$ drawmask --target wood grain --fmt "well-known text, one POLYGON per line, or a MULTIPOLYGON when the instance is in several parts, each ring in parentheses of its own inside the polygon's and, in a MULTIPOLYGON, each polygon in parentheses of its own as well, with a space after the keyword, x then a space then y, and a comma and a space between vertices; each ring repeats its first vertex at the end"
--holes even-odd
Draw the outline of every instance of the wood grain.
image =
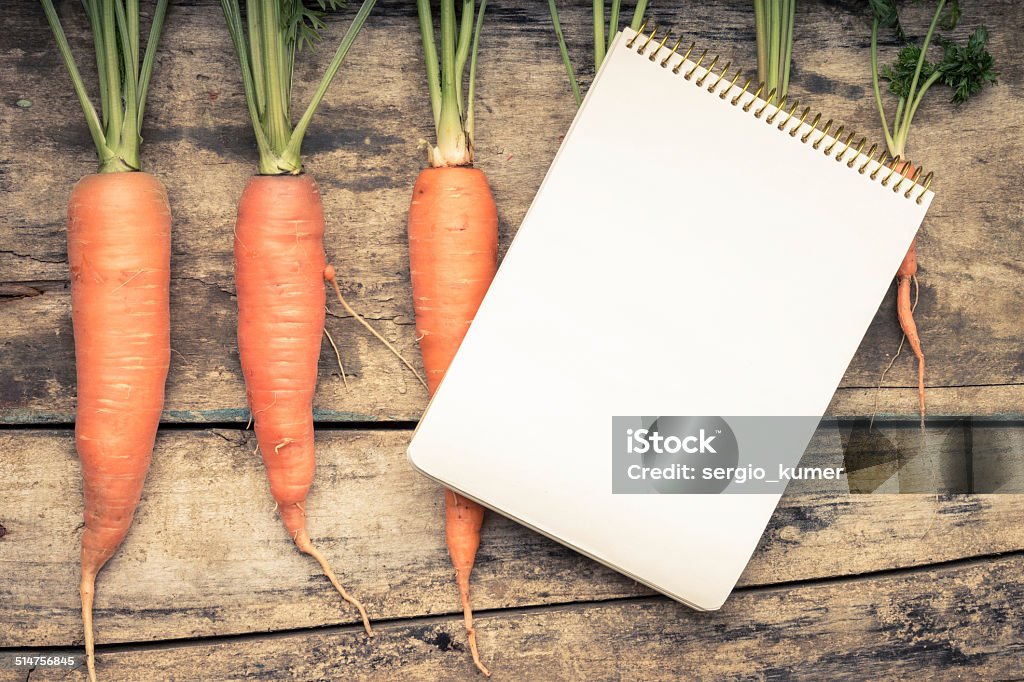
MULTIPOLYGON (((1016 28, 1024 24, 1024 4, 987 0, 966 5, 960 36, 982 21, 988 22, 1002 83, 956 111, 938 91, 919 109, 910 146, 912 158, 937 172, 937 196, 920 237, 921 299, 917 315, 929 361, 931 413, 1022 416, 1024 277, 1019 258, 1023 210, 1018 180, 1024 175, 1023 71, 1015 49, 1016 28)), ((178 0, 171 9, 159 56, 145 128, 144 164, 168 184, 175 217, 172 300, 174 353, 165 418, 167 422, 244 422, 248 419, 234 339, 235 315, 230 246, 236 200, 257 162, 235 65, 217 2, 178 0)), ((0 124, 0 334, 0 423, 68 423, 74 415, 74 375, 63 221, 66 199, 75 180, 94 169, 90 140, 40 10, 31 0, 10 0, 0 13, 0 91, 6 92, 0 124)), ((413 5, 392 0, 380 3, 319 114, 305 145, 307 167, 323 187, 329 224, 327 250, 353 303, 408 355, 416 359, 405 240, 405 223, 410 187, 424 160, 416 142, 431 135, 413 5)), ((477 162, 489 175, 498 201, 504 246, 515 232, 575 111, 543 3, 491 2, 480 64, 477 162)), ((861 2, 800 3, 791 94, 875 139, 880 131, 870 94, 866 20, 861 2)), ((355 379, 345 392, 329 347, 322 354, 317 416, 324 421, 415 420, 427 396, 389 353, 349 320, 332 318, 329 326, 355 379)), ((834 414, 914 414, 913 360, 905 353, 887 375, 885 391, 872 391, 900 340, 890 291, 831 405, 834 414)), ((714 3, 654 3, 653 18, 738 64, 754 65, 752 14, 745 0, 714 3)), ((576 65, 588 82, 588 2, 563 2, 562 12, 576 65)), ((78 3, 66 0, 59 7, 85 69, 89 47, 78 3)), ((326 56, 323 52, 305 56, 297 76, 297 101, 305 101, 326 56)), ((653 142, 626 121, 623 131, 640 147, 653 142)), ((910 8, 905 20, 914 27, 924 24, 921 8, 910 8)), ((348 15, 330 19, 329 36, 337 36, 348 15)), ((680 160, 692 172, 699 172, 699 160, 680 160)), ((889 58, 896 48, 889 40, 882 48, 889 58)))
MULTIPOLYGON (((343 624, 355 621, 311 560, 296 553, 276 516, 251 431, 216 429, 162 433, 144 496, 128 540, 99 577, 95 627, 99 643, 163 640, 343 624)), ((442 533, 443 506, 440 488, 412 470, 404 454, 409 431, 320 431, 317 479, 307 506, 311 532, 350 590, 361 597, 374 618, 393 619, 459 611, 442 533)), ((888 570, 1024 549, 1024 511, 1019 496, 852 495, 795 484, 776 513, 740 585, 758 586, 888 570)), ((0 580, 0 647, 59 645, 81 641, 76 580, 82 505, 77 461, 70 432, 29 430, 0 432, 0 480, 11 483, 0 501, 0 566, 12 579, 0 580)), ((648 594, 649 590, 494 513, 488 517, 474 575, 474 600, 480 610, 609 599, 648 594)), ((817 441, 806 459, 825 458, 826 443, 817 441)))
MULTIPOLYGON (((1018 680, 1024 672, 1024 618, 1019 608, 1024 592, 1020 579, 1024 559, 1020 554, 1004 559, 815 585, 741 591, 720 612, 700 614, 659 597, 481 615, 477 621, 479 645, 497 680, 638 680, 720 679, 791 680, 1018 680)), ((98 669, 104 681, 135 680, 144 674, 148 679, 174 680, 478 680, 461 645, 461 622, 455 616, 385 624, 372 641, 353 627, 273 636, 100 651, 98 669)), ((37 669, 31 680, 68 680, 68 673, 37 669)))

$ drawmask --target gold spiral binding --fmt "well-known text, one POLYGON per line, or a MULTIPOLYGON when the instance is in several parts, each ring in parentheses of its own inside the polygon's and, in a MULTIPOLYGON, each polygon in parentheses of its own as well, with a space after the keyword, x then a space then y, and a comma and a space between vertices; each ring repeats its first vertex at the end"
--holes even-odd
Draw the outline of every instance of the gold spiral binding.
MULTIPOLYGON (((765 110, 769 107, 771 103, 774 99, 777 92, 777 88, 772 88, 764 105, 759 109, 755 113, 755 117, 759 119, 763 114, 765 110)), ((784 104, 785 96, 782 101, 784 104)))
POLYGON ((765 83, 761 82, 758 87, 751 100, 748 101, 742 108, 744 112, 749 112, 751 105, 759 98, 761 93, 763 90, 765 83))
MULTIPOLYGON (((821 118, 822 114, 818 112, 812 122, 810 128, 801 138, 801 143, 806 143, 811 135, 815 130, 821 118)), ((795 136, 795 133, 792 134, 795 136)))
MULTIPOLYGON (((794 137, 796 132, 803 124, 810 111, 810 107, 805 107, 798 122, 790 132, 790 136, 794 137)), ((783 131, 785 127, 792 118, 792 111, 787 118, 778 128, 783 131)))
MULTIPOLYGON (((713 74, 715 66, 718 60, 718 56, 716 56, 708 68, 704 75, 699 78, 696 83, 699 87, 703 87, 704 82, 708 77, 713 74)), ((727 63, 725 70, 729 70, 728 69, 731 63, 727 63)))
MULTIPOLYGON (((732 89, 735 85, 738 79, 742 75, 742 70, 738 69, 729 85, 726 90, 719 94, 719 98, 724 100, 728 94, 732 89)), ((748 77, 748 84, 750 79, 748 77)), ((712 88, 712 92, 715 90, 712 88)))
MULTIPOLYGON (((887 151, 874 142, 865 154, 867 138, 862 137, 854 144, 857 134, 854 130, 843 136, 846 126, 841 123, 832 134, 834 119, 829 119, 819 128, 822 117, 820 112, 816 113, 810 123, 805 123, 812 109, 805 106, 791 128, 788 127, 800 108, 800 101, 795 101, 786 111, 787 95, 776 102, 777 89, 772 88, 765 99, 760 98, 767 84, 759 81, 754 93, 748 93, 755 80, 748 76, 739 93, 729 100, 732 106, 740 106, 744 112, 750 112, 755 103, 754 117, 760 119, 771 106, 772 110, 764 120, 773 125, 781 112, 785 114, 776 127, 795 139, 799 133, 801 143, 810 143, 816 151, 829 139, 822 153, 829 157, 839 145, 839 150, 834 159, 841 163, 852 149, 852 157, 845 163, 852 170, 863 155, 864 160, 858 168, 858 173, 863 175, 875 164, 868 177, 875 182, 884 168, 887 172, 881 180, 882 185, 888 187, 894 176, 899 176, 892 187, 893 193, 900 193, 904 184, 908 185, 902 196, 910 199, 916 187, 920 189, 915 199, 918 204, 922 203, 934 179, 933 172, 924 173, 922 168, 914 168, 910 161, 897 155, 890 160, 887 151), (882 154, 875 160, 876 155, 880 150, 882 154)), ((663 68, 670 68, 673 74, 681 74, 689 82, 700 68, 703 72, 694 83, 703 88, 708 81, 707 91, 725 101, 742 76, 742 69, 737 68, 730 79, 731 61, 715 74, 720 55, 712 56, 709 66, 701 67, 710 52, 704 49, 695 61, 688 60, 697 45, 693 41, 683 55, 677 52, 684 39, 680 35, 659 65, 663 68)), ((637 32, 626 41, 625 46, 643 56, 648 47, 655 43, 648 59, 654 63, 671 38, 671 31, 666 31, 660 42, 655 42, 660 31, 653 22, 648 36, 646 20, 637 32)))
POLYGON ((706 48, 701 55, 695 63, 693 68, 683 76, 686 80, 690 80, 695 72, 700 66, 704 59, 707 55, 708 51, 706 48))
POLYGON ((722 72, 714 83, 708 87, 708 92, 714 92, 717 88, 728 71, 731 65, 731 62, 727 62, 726 66, 724 67, 722 72))
POLYGON ((669 61, 677 52, 678 48, 682 41, 682 35, 676 41, 671 50, 669 55, 664 58, 660 64, 662 68, 666 68, 669 61))
POLYGON ((878 147, 878 143, 874 143, 870 149, 865 162, 858 170, 859 174, 864 174, 867 168, 870 164, 875 154, 878 147))
POLYGON ((852 168, 857 160, 861 154, 864 147, 867 141, 866 138, 862 138, 858 144, 854 157, 850 159, 847 163, 847 168, 852 168))
MULTIPOLYGON (((878 162, 878 166, 869 176, 871 180, 876 180, 879 172, 885 165, 887 161, 888 157, 888 153, 886 150, 882 150, 882 153, 880 157, 878 162)), ((898 161, 898 154, 894 161, 898 161)))

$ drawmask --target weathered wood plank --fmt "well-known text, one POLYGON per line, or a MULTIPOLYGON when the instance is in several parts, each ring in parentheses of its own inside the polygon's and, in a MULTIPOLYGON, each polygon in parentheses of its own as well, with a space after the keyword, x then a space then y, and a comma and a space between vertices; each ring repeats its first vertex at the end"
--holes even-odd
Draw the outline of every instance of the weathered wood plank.
MULTIPOLYGON (((1017 134, 1024 120, 1024 71, 1015 55, 1016 28, 1024 23, 1024 5, 1003 0, 967 4, 960 35, 979 22, 988 23, 1002 84, 955 112, 938 93, 920 107, 911 148, 914 159, 937 171, 937 196, 920 238, 921 300, 917 314, 928 358, 933 414, 1021 415, 1024 368, 1020 320, 1024 318, 1024 276, 1017 259, 1024 208, 1017 184, 1024 173, 1024 140, 1017 134)), ((175 349, 165 418, 169 421, 245 421, 247 416, 234 341, 235 308, 230 257, 234 204, 256 160, 236 70, 217 2, 177 2, 171 10, 147 112, 145 164, 168 184, 175 214, 172 342, 175 349)), ((6 2, 0 16, 0 91, 7 93, 0 122, 0 193, 0 419, 9 422, 67 422, 73 414, 74 378, 63 223, 64 203, 75 180, 93 169, 89 139, 37 4, 23 0, 6 2), (29 109, 14 105, 23 98, 34 102, 29 109)), ((315 123, 306 145, 308 168, 322 183, 330 226, 326 247, 354 304, 406 353, 416 357, 404 235, 409 188, 423 160, 416 141, 431 136, 413 6, 396 0, 381 3, 315 123)), ((500 209, 502 240, 508 245, 574 113, 544 5, 505 2, 490 3, 480 69, 477 161, 490 176, 500 209)), ((862 3, 800 3, 792 94, 874 138, 879 128, 871 99, 862 3)), ((389 354, 348 321, 333 319, 331 326, 354 378, 351 391, 343 391, 329 349, 323 351, 317 405, 324 420, 417 419, 427 397, 389 354)), ((654 18, 739 64, 754 65, 751 12, 747 1, 655 6, 654 18)), ((832 408, 835 414, 864 414, 866 389, 876 385, 900 339, 889 294, 851 365, 832 408)), ((573 57, 587 80, 589 2, 562 2, 573 57)), ((914 414, 913 390, 899 387, 879 393, 880 414, 914 414)), ((89 51, 76 2, 60 3, 82 60, 89 51)), ((912 359, 905 353, 885 379, 890 386, 909 387, 916 381, 912 359)), ((321 53, 300 67, 298 99, 306 98, 324 57, 321 53)), ((921 25, 921 8, 911 8, 908 24, 921 25)), ((680 160, 697 173, 700 160, 680 160)), ((639 149, 649 141, 633 132, 639 149)), ((343 20, 332 19, 331 36, 343 20)))
MULTIPOLYGON (((99 578, 96 610, 99 643, 171 639, 353 623, 353 618, 309 559, 297 554, 277 520, 251 432, 235 430, 198 430, 161 433, 143 500, 129 538, 99 578)), ((374 617, 388 619, 452 613, 459 610, 442 533, 443 505, 438 486, 412 471, 404 455, 409 431, 320 431, 317 480, 307 507, 312 535, 374 617)), ((753 586, 886 570, 1024 549, 1024 511, 1019 496, 848 495, 832 491, 805 493, 794 483, 794 496, 784 498, 740 584, 753 586)), ((0 646, 66 645, 80 641, 77 582, 81 513, 79 472, 69 431, 0 431, 0 479, 8 484, 0 502, 0 567, 0 646)), ((480 610, 648 595, 649 590, 493 513, 488 518, 474 576, 474 600, 480 610)))
MULTIPOLYGON (((1024 673, 1024 616, 1019 608, 1024 592, 1020 578, 1024 560, 1019 556, 850 581, 747 591, 736 594, 720 612, 700 614, 664 599, 654 598, 480 615, 477 625, 480 648, 498 680, 853 679, 1018 680, 1024 673)), ((301 680, 324 679, 369 680, 477 680, 461 644, 461 621, 456 617, 386 624, 371 641, 355 628, 219 641, 100 651, 99 668, 104 680, 134 680, 144 673, 147 678, 166 680, 301 680)), ((69 673, 37 669, 32 680, 65 680, 69 673)))

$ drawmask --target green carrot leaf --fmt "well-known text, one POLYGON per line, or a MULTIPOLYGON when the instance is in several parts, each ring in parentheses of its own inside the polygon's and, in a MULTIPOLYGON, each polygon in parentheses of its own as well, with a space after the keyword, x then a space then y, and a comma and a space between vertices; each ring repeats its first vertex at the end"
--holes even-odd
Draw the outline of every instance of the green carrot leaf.
POLYGON ((994 69, 994 59, 987 49, 988 35, 986 27, 980 26, 969 37, 966 45, 961 46, 948 39, 941 37, 937 41, 944 50, 943 57, 937 68, 941 75, 942 82, 953 90, 952 103, 959 104, 980 92, 987 84, 996 84, 999 73, 994 69))
POLYGON ((322 39, 321 32, 326 26, 323 17, 330 11, 336 11, 344 6, 344 0, 316 0, 316 7, 310 7, 302 0, 282 0, 282 25, 289 42, 294 41, 299 51, 305 47, 311 47, 322 39))
MULTIPOLYGON (((884 66, 881 71, 881 76, 889 82, 889 90, 898 97, 909 99, 911 87, 921 54, 921 48, 917 45, 908 45, 901 50, 896 59, 892 64, 884 66)), ((935 71, 937 66, 926 59, 923 63, 919 78, 926 81, 935 71)))
POLYGON ((905 34, 899 18, 898 12, 896 7, 895 0, 868 0, 869 5, 875 18, 878 22, 880 26, 893 29, 901 40, 905 39, 905 34))
POLYGON ((962 15, 962 11, 960 5, 959 0, 949 0, 942 17, 940 21, 940 25, 944 30, 953 30, 959 22, 962 15))

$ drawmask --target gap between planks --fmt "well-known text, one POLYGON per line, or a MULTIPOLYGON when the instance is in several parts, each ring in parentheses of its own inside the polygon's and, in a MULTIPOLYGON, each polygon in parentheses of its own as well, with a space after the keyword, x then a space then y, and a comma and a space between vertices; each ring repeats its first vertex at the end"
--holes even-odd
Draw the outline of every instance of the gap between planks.
MULTIPOLYGON (((364 632, 362 624, 354 622, 349 624, 334 624, 296 628, 138 642, 114 642, 96 645, 96 652, 114 653, 144 651, 155 651, 194 646, 204 646, 233 642, 260 641, 307 634, 340 635, 364 632)), ((930 571, 954 568, 968 568, 994 561, 1024 556, 1024 549, 1000 553, 990 553, 902 568, 883 569, 852 575, 784 581, 767 585, 737 587, 732 594, 764 594, 804 587, 858 583, 893 576, 909 576, 930 571)), ((640 595, 528 605, 523 606, 474 610, 474 617, 501 616, 558 612, 584 607, 634 603, 639 604, 669 601, 667 597, 654 593, 640 595)), ((409 625, 438 625, 463 616, 461 611, 449 611, 435 614, 374 619, 373 623, 375 630, 387 630, 409 625)), ((0 653, 25 651, 58 653, 82 647, 72 645, 43 645, 27 647, 0 647, 0 653)))

